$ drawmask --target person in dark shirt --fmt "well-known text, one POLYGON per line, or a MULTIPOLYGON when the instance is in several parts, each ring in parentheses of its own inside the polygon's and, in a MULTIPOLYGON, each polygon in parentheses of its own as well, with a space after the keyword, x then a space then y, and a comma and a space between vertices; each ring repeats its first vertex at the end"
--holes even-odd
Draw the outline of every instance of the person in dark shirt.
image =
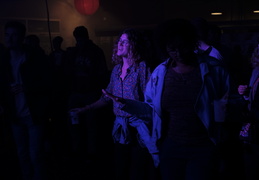
POLYGON ((48 106, 51 87, 51 77, 46 55, 42 55, 41 51, 25 46, 23 43, 25 37, 26 29, 25 25, 16 21, 10 21, 5 24, 5 43, 7 50, 3 56, 1 73, 4 77, 6 85, 4 88, 4 93, 5 101, 4 108, 7 120, 11 122, 11 126, 14 139, 20 164, 20 168, 22 173, 22 178, 25 180, 43 180, 47 179, 47 169, 45 160, 46 156, 45 151, 45 126, 48 119, 48 106))
MULTIPOLYGON (((63 54, 63 58, 62 59, 63 63, 64 81, 64 89, 66 89, 67 97, 66 112, 70 109, 90 104, 98 99, 101 94, 101 89, 105 87, 108 75, 108 71, 106 63, 106 59, 103 50, 98 46, 89 38, 88 29, 83 26, 79 26, 74 29, 73 35, 76 41, 76 45, 72 47, 68 47, 63 54)), ((96 135, 97 127, 97 123, 95 119, 98 115, 93 112, 88 112, 76 119, 79 121, 74 121, 74 117, 69 119, 70 142, 71 146, 72 154, 75 159, 82 159, 83 163, 86 164, 86 162, 92 159, 96 154, 97 142, 96 135)))

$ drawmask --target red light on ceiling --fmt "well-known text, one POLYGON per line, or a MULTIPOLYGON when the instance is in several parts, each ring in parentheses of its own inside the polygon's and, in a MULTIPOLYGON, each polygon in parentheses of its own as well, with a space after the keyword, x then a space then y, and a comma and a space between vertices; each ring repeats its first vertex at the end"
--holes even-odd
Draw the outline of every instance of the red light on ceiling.
POLYGON ((91 15, 93 14, 98 10, 99 6, 99 0, 74 0, 74 3, 75 7, 79 13, 86 15, 91 15))

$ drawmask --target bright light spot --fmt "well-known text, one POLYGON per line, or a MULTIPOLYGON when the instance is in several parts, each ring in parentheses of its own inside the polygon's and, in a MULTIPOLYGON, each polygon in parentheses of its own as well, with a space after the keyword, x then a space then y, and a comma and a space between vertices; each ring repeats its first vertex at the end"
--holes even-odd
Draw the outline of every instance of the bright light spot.
POLYGON ((210 14, 212 15, 222 15, 222 12, 214 12, 212 13, 210 14))

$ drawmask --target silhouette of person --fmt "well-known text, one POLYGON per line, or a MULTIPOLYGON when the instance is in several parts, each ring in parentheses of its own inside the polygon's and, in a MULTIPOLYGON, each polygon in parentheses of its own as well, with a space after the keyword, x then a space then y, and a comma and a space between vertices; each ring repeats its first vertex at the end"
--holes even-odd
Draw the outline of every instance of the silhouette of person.
POLYGON ((62 36, 55 36, 52 41, 53 47, 53 51, 49 54, 48 58, 51 70, 52 75, 52 79, 53 85, 49 107, 49 115, 50 119, 49 128, 49 136, 51 152, 56 154, 52 156, 58 159, 59 158, 63 158, 68 155, 70 146, 68 140, 69 142, 69 132, 67 123, 67 109, 68 89, 66 85, 65 87, 66 81, 64 71, 64 60, 63 56, 65 52, 61 47, 63 40, 62 36))
POLYGON ((23 44, 26 32, 26 28, 24 24, 14 21, 6 22, 4 30, 5 32, 5 43, 7 50, 2 59, 2 73, 8 84, 8 86, 4 86, 5 97, 7 102, 4 106, 7 120, 11 122, 11 126, 19 160, 23 179, 26 180, 45 180, 47 177, 47 171, 45 159, 45 125, 48 119, 47 111, 48 107, 49 94, 51 87, 51 81, 46 56, 44 56, 38 51, 28 47, 23 44))
MULTIPOLYGON (((64 53, 63 60, 64 61, 65 85, 68 90, 68 97, 67 110, 77 107, 84 106, 93 102, 97 100, 101 93, 101 89, 106 85, 108 70, 106 63, 106 59, 103 50, 98 46, 89 38, 88 29, 83 26, 79 26, 74 29, 73 34, 77 44, 73 47, 68 47, 64 53)), ((69 125, 71 140, 72 153, 77 157, 86 161, 94 157, 96 152, 96 141, 97 121, 95 120, 96 116, 93 112, 89 112, 79 117, 77 122, 70 120, 69 125)))
POLYGON ((211 34, 212 36, 210 29, 211 28, 209 23, 205 19, 198 17, 191 19, 191 22, 195 28, 195 29, 197 33, 198 43, 198 48, 194 51, 198 54, 205 54, 209 56, 213 57, 219 60, 223 60, 224 57, 221 54, 218 49, 217 49, 211 44, 215 43, 215 39, 212 39, 211 34))
POLYGON ((29 34, 31 35, 27 35, 24 40, 24 44, 33 49, 35 49, 40 52, 44 55, 46 55, 45 51, 44 50, 40 45, 40 39, 37 35, 33 34, 29 34))
POLYGON ((55 37, 54 37, 52 41, 53 47, 54 50, 49 54, 50 58, 52 59, 51 62, 58 67, 60 67, 62 64, 62 56, 65 51, 62 48, 63 38, 61 36, 57 36, 55 37))

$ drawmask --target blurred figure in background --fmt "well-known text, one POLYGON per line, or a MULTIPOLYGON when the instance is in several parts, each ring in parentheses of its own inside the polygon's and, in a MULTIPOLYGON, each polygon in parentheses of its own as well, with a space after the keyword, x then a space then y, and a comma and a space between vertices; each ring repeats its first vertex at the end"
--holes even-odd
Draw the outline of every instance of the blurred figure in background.
MULTIPOLYGON (((224 57, 221 54, 218 49, 216 49, 213 45, 212 47, 211 35, 212 31, 210 31, 210 27, 209 23, 205 19, 198 17, 191 19, 191 22, 194 26, 198 36, 198 48, 194 51, 198 54, 203 55, 208 55, 215 58, 219 60, 223 60, 224 57)), ((212 40, 214 40, 213 42, 215 43, 215 39, 212 40)))
POLYGON ((38 51, 38 53, 42 53, 43 57, 44 56, 46 55, 45 50, 41 47, 40 43, 40 39, 38 35, 32 34, 28 35, 27 35, 24 40, 24 44, 28 46, 30 48, 34 49, 38 51))
POLYGON ((67 118, 67 111, 68 89, 66 85, 65 87, 66 81, 64 71, 64 58, 63 56, 65 52, 62 48, 63 37, 59 36, 55 36, 52 41, 53 46, 53 50, 48 57, 52 75, 53 88, 52 88, 50 104, 49 105, 49 115, 50 119, 49 128, 49 135, 50 149, 53 154, 58 160, 58 162, 61 162, 59 158, 63 158, 68 155, 69 151, 69 134, 67 118))
POLYGON ((26 32, 25 25, 19 22, 11 21, 6 23, 4 28, 5 34, 5 43, 7 50, 2 59, 3 71, 2 73, 8 86, 4 86, 4 94, 7 103, 4 105, 6 112, 6 119, 11 122, 12 131, 15 142, 23 179, 26 180, 43 180, 47 179, 47 171, 45 159, 45 134, 46 136, 45 126, 48 120, 48 106, 51 87, 51 79, 49 67, 47 61, 46 56, 42 56, 42 53, 36 49, 31 48, 23 44, 26 32))
MULTIPOLYGON (((108 75, 108 70, 104 53, 102 49, 98 46, 89 38, 88 29, 83 26, 79 26, 74 29, 73 34, 77 44, 73 47, 68 47, 63 54, 65 83, 65 87, 68 91, 67 111, 72 108, 81 107, 90 104, 94 102, 100 97, 101 93, 101 89, 105 87, 107 83, 108 75)), ((95 158, 97 145, 97 139, 96 132, 98 128, 97 126, 98 122, 96 120, 97 115, 93 112, 88 112, 83 115, 79 117, 69 119, 70 141, 72 149, 72 153, 75 159, 85 164, 89 161, 95 158)))
POLYGON ((16 171, 19 170, 19 165, 18 161, 17 154, 13 138, 11 128, 11 122, 6 117, 6 112, 7 112, 5 104, 6 104, 6 93, 5 91, 9 88, 9 84, 8 84, 4 74, 4 69, 6 68, 4 65, 3 56, 6 50, 4 44, 0 43, 0 156, 1 162, 0 160, 0 165, 2 168, 0 175, 0 179, 16 179, 20 177, 20 171, 16 171))
POLYGON ((49 54, 51 63, 53 63, 53 66, 57 67, 57 68, 61 66, 63 62, 62 61, 63 53, 65 52, 62 48, 63 38, 61 36, 57 36, 53 38, 52 43, 53 47, 53 51, 49 54))

